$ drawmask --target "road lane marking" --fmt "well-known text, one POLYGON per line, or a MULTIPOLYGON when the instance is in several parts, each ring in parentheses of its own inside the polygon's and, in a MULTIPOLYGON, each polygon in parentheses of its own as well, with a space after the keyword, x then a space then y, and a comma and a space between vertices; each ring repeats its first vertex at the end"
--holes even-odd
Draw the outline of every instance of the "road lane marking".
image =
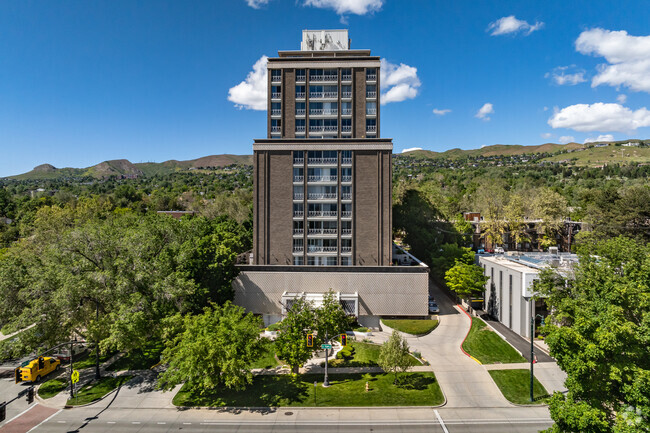
POLYGON ((157 422, 158 425, 162 425, 166 424, 166 422, 157 422))
POLYGON ((111 421, 107 421, 107 424, 114 424, 117 422, 111 421))
POLYGON ((434 412, 444 432, 445 433, 449 433, 447 428, 446 428, 445 424, 442 419, 438 411, 439 410, 434 410, 434 412))
POLYGON ((48 421, 52 418, 60 413, 64 409, 59 409, 58 411, 51 415, 41 422, 26 432, 28 433, 36 429, 43 424, 48 421))
POLYGON ((33 405, 31 406, 22 412, 12 418, 5 423, 5 425, 10 423, 12 421, 24 414, 28 411, 32 409, 38 405, 33 405))

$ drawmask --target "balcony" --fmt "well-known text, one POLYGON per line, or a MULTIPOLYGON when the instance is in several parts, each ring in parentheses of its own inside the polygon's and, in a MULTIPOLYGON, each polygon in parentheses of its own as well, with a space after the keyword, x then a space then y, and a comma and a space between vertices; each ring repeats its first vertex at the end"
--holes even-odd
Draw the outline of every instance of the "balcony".
POLYGON ((375 91, 367 91, 366 94, 366 98, 376 98, 377 94, 377 92, 375 91))
POLYGON ((350 175, 342 175, 341 177, 341 181, 344 182, 351 182, 352 180, 352 176, 350 175))
POLYGON ((366 80, 369 81, 376 81, 377 77, 377 75, 375 74, 366 74, 366 80))
POLYGON ((302 211, 294 211, 293 216, 295 218, 303 218, 304 216, 304 212, 302 211))
POLYGON ((296 75, 296 82, 305 82, 306 80, 306 75, 296 75))
POLYGON ((337 158, 308 158, 308 164, 319 164, 332 165, 336 165, 338 162, 337 158))
POLYGON ((304 116, 306 113, 306 109, 302 108, 303 109, 296 109, 295 113, 297 117, 298 116, 304 116))
POLYGON ((274 116, 280 116, 281 114, 281 109, 272 109, 271 111, 271 115, 274 116))
POLYGON ((323 92, 323 97, 329 99, 334 99, 338 98, 338 92, 323 92))
POLYGON ((377 109, 375 108, 368 108, 366 109, 366 113, 367 115, 371 115, 373 116, 377 114, 377 109))
POLYGON ((352 211, 342 211, 341 213, 341 217, 344 218, 351 218, 352 216, 352 211))
POLYGON ((345 236, 350 236, 352 234, 352 230, 350 229, 342 229, 341 232, 342 235, 345 236))
POLYGON ((342 92, 341 95, 342 98, 352 98, 352 92, 342 92))
POLYGON ((296 165, 304 165, 304 158, 294 158, 293 160, 293 164, 296 165))
POLYGON ((302 235, 304 234, 304 230, 302 229, 293 229, 293 235, 295 236, 302 235))
POLYGON ((305 99, 306 93, 304 92, 296 92, 296 99, 305 99))
POLYGON ((349 75, 342 75, 341 80, 341 81, 346 82, 350 82, 352 80, 352 76, 351 74, 349 75))
POLYGON ((351 115, 352 113, 352 109, 350 108, 344 108, 341 110, 341 114, 344 115, 351 115))
POLYGON ((337 233, 337 229, 329 229, 322 228, 318 229, 309 229, 308 231, 308 235, 336 235, 337 233))
POLYGON ((274 99, 280 99, 281 97, 281 93, 279 92, 272 92, 271 94, 271 98, 274 99))
POLYGON ((352 128, 351 130, 351 125, 342 125, 341 127, 341 131, 344 132, 351 132, 352 128))
POLYGON ((300 126, 296 126, 295 131, 298 133, 305 133, 306 128, 305 127, 304 125, 300 126))
POLYGON ((309 128, 309 132, 323 132, 323 126, 316 126, 310 125, 309 128))
POLYGON ((281 131, 281 127, 279 126, 271 126, 271 133, 280 133, 281 131))
POLYGON ((308 176, 308 182, 336 182, 338 177, 336 176, 328 176, 310 175, 312 176, 308 176))
POLYGON ((337 194, 335 193, 308 193, 308 199, 311 200, 326 200, 337 199, 337 194))
POLYGON ((337 132, 338 130, 338 126, 334 125, 325 125, 323 131, 326 132, 337 132))
POLYGON ((272 75, 271 77, 271 81, 272 83, 276 83, 281 82, 281 75, 272 75))
POLYGON ((327 211, 322 210, 318 211, 308 211, 308 217, 337 217, 337 211, 327 211))
POLYGON ((372 133, 376 133, 377 128, 376 125, 367 125, 366 130, 366 132, 372 133))
POLYGON ((352 247, 350 246, 344 246, 346 247, 341 247, 341 253, 346 254, 348 254, 352 252, 352 247))
POLYGON ((313 82, 317 82, 324 81, 324 75, 322 75, 310 74, 309 80, 313 82))
POLYGON ((293 176, 293 180, 294 184, 296 182, 300 182, 300 183, 304 181, 304 176, 303 176, 295 175, 297 176, 293 176))
POLYGON ((294 193, 293 196, 293 200, 303 200, 304 198, 304 193, 294 193))
MULTIPOLYGON (((352 163, 352 158, 348 158, 344 157, 343 159, 342 157, 342 165, 351 165, 352 163)), ((347 127, 350 128, 352 127, 347 127)))
POLYGON ((309 245, 308 248, 307 252, 310 253, 327 252, 332 253, 336 253, 337 251, 337 247, 335 246, 327 246, 309 245))
POLYGON ((304 252, 304 247, 300 246, 294 246, 293 249, 293 253, 300 253, 304 252))
POLYGON ((324 92, 310 92, 309 95, 310 99, 316 99, 323 98, 324 92))
POLYGON ((352 198, 352 194, 350 193, 342 193, 341 198, 343 200, 351 200, 352 198))

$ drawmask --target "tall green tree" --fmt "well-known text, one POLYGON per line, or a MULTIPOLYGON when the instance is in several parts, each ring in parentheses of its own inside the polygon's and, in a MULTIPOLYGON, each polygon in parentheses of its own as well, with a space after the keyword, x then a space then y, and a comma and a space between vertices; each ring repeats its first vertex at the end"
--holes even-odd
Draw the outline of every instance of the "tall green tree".
POLYGON ((620 237, 585 246, 580 249, 580 263, 574 271, 575 278, 568 278, 550 271, 543 273, 537 289, 546 298, 551 314, 544 331, 551 355, 557 359, 558 364, 567 374, 567 396, 557 393, 551 398, 550 411, 555 424, 550 431, 555 432, 589 431, 594 432, 625 432, 650 430, 650 295, 650 246, 620 237))
POLYGON ((316 317, 314 313, 312 304, 303 298, 297 298, 288 310, 286 316, 281 322, 279 332, 276 340, 276 352, 279 358, 287 362, 291 367, 293 373, 297 375, 300 367, 312 357, 313 348, 307 347, 307 334, 314 333, 316 317))
POLYGON ((330 339, 335 339, 339 334, 343 333, 347 330, 349 323, 348 318, 339 301, 331 289, 323 296, 323 303, 315 311, 317 338, 317 342, 323 342, 326 334, 330 339))
POLYGON ((483 274, 483 270, 479 265, 457 262, 453 267, 446 272, 445 276, 445 280, 448 288, 453 291, 459 296, 463 298, 467 298, 473 295, 478 295, 485 290, 485 285, 489 278, 483 274))
POLYGON ((407 371, 411 366, 411 358, 407 341, 397 331, 393 330, 393 332, 389 338, 381 347, 377 363, 386 373, 393 373, 394 377, 394 384, 397 384, 399 374, 407 371))
POLYGON ((252 363, 259 358, 267 347, 268 340, 260 336, 261 320, 250 313, 246 314, 243 308, 227 302, 222 306, 214 304, 206 308, 202 314, 195 315, 177 316, 170 321, 182 322, 175 325, 176 336, 168 341, 162 355, 162 362, 169 365, 158 379, 158 387, 169 391, 183 382, 202 393, 209 392, 219 387, 242 389, 252 383, 253 376, 251 370, 252 363))

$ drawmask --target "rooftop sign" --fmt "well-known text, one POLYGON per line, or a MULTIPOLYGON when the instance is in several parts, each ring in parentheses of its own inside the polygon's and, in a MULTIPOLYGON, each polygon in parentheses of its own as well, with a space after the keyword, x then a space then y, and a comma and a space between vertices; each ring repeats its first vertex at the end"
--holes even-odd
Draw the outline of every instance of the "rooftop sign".
POLYGON ((325 51, 350 50, 350 42, 348 38, 348 30, 303 30, 302 34, 301 51, 325 51))

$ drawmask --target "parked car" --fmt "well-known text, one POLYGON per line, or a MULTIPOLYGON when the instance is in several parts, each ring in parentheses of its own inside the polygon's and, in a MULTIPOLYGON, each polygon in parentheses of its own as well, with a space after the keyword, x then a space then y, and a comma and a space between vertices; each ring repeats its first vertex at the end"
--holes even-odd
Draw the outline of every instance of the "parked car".
POLYGON ((477 254, 485 254, 485 249, 481 248, 477 250, 477 254))
POLYGON ((51 357, 40 357, 38 358, 21 364, 21 366, 15 369, 15 382, 17 383, 25 381, 39 383, 43 377, 52 372, 60 369, 61 360, 51 357))
POLYGON ((429 313, 432 314, 438 314, 439 312, 439 308, 436 302, 432 300, 430 300, 429 303, 429 313))
POLYGON ((496 247, 494 251, 496 255, 497 254, 504 254, 505 252, 503 247, 496 247))
MULTIPOLYGON (((57 358, 63 362, 70 362, 70 350, 69 346, 64 346, 59 352, 53 355, 53 356, 57 358)), ((85 352, 88 349, 84 343, 77 343, 73 345, 72 355, 75 357, 85 352)))

